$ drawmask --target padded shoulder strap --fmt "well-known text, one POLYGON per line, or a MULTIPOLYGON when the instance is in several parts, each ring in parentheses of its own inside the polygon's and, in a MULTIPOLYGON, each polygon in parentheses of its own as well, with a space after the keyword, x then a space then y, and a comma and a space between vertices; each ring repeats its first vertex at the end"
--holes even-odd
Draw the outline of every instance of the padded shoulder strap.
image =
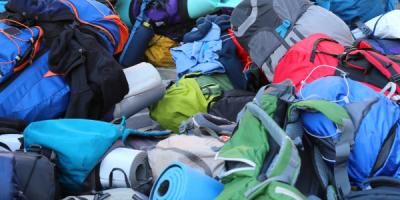
POLYGON ((265 112, 260 107, 253 103, 248 103, 245 108, 245 111, 248 111, 260 121, 271 137, 280 147, 279 153, 276 155, 271 164, 268 168, 267 173, 267 177, 294 185, 297 179, 301 165, 300 157, 295 146, 292 141, 276 122, 265 112))
POLYGON ((238 37, 242 37, 250 27, 252 25, 256 22, 258 13, 258 0, 250 0, 251 6, 251 12, 250 14, 242 24, 238 27, 233 29, 234 34, 238 37))

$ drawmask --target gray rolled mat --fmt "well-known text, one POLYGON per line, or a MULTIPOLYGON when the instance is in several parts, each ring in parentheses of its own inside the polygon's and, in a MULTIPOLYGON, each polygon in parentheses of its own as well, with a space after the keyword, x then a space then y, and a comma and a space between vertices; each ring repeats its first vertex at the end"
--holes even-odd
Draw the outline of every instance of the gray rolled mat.
POLYGON ((100 168, 100 181, 103 188, 113 188, 130 187, 136 191, 143 193, 148 193, 151 188, 152 174, 148 161, 148 157, 146 152, 127 148, 117 148, 108 153, 105 157, 101 163, 100 168))
MULTIPOLYGON (((130 188, 115 188, 117 189, 112 189, 103 191, 96 195, 100 196, 100 199, 104 198, 104 200, 148 200, 148 197, 143 194, 140 193, 135 191, 130 188)), ((63 199, 64 200, 95 200, 95 195, 86 195, 82 196, 70 196, 63 199)))

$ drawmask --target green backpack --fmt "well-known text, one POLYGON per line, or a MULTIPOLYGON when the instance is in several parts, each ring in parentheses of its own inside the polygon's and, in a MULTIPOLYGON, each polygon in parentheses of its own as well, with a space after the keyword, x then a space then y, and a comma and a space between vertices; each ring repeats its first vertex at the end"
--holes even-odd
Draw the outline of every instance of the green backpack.
POLYGON ((187 120, 194 115, 201 112, 206 113, 209 107, 222 96, 224 92, 234 89, 229 79, 226 74, 204 75, 195 73, 186 75, 175 84, 170 86, 167 90, 164 98, 152 106, 150 108, 150 116, 162 126, 163 128, 171 130, 176 133, 179 133, 179 127, 181 123, 187 120))
POLYGON ((250 199, 254 200, 259 199, 283 200, 290 199, 302 200, 306 197, 293 186, 296 182, 301 168, 301 160, 297 149, 293 142, 282 129, 278 123, 283 122, 278 118, 285 119, 285 112, 280 112, 284 106, 284 101, 292 101, 294 96, 286 95, 292 93, 287 91, 292 88, 287 85, 272 85, 265 90, 266 94, 264 94, 264 88, 261 89, 253 102, 248 103, 239 115, 239 125, 233 136, 217 154, 217 159, 225 160, 227 171, 221 177, 224 184, 224 189, 217 199, 219 200, 250 199))
POLYGON ((323 198, 336 199, 331 172, 324 163, 317 148, 308 145, 303 140, 303 128, 297 115, 304 109, 321 112, 341 127, 349 118, 348 113, 336 104, 325 101, 304 101, 296 102, 293 85, 289 81, 279 84, 273 84, 260 90, 254 100, 246 105, 239 115, 239 124, 233 136, 218 153, 216 158, 225 161, 226 172, 220 176, 222 181, 225 185, 222 193, 218 196, 218 200, 246 199, 251 200, 269 199, 274 200, 300 200, 309 198, 318 196, 323 198))

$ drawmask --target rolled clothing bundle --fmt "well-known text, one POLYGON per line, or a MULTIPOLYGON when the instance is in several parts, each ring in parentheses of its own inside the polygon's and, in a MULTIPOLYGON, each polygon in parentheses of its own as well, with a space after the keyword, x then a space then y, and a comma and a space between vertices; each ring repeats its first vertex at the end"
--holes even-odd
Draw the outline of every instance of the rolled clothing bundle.
POLYGON ((129 187, 139 192, 146 193, 150 192, 152 176, 150 167, 148 163, 148 158, 146 152, 132 149, 124 148, 116 148, 109 153, 102 161, 100 167, 100 181, 103 188, 122 188, 129 187))
POLYGON ((150 196, 150 200, 175 200, 182 199, 199 200, 212 200, 216 198, 220 193, 223 189, 223 184, 208 176, 194 169, 180 163, 174 163, 167 167, 155 183, 152 189, 150 196))
POLYGON ((168 167, 171 163, 180 162, 188 166, 198 170, 211 177, 217 177, 221 175, 225 169, 225 162, 222 160, 216 160, 215 157, 217 152, 224 144, 216 138, 208 136, 201 137, 190 135, 192 136, 184 135, 174 135, 159 142, 154 149, 148 151, 148 157, 154 179, 158 178, 167 166, 168 167))

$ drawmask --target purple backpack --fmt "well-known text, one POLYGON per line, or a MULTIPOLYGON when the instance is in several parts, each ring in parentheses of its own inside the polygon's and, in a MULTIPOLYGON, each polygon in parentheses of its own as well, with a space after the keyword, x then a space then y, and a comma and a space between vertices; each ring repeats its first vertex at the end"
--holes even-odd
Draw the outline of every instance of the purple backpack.
POLYGON ((146 16, 150 18, 150 21, 155 23, 159 22, 163 22, 169 24, 177 24, 189 19, 186 6, 186 0, 132 0, 131 4, 130 13, 131 22, 135 22, 141 11, 141 7, 142 3, 147 3, 146 10, 145 12, 146 16))

